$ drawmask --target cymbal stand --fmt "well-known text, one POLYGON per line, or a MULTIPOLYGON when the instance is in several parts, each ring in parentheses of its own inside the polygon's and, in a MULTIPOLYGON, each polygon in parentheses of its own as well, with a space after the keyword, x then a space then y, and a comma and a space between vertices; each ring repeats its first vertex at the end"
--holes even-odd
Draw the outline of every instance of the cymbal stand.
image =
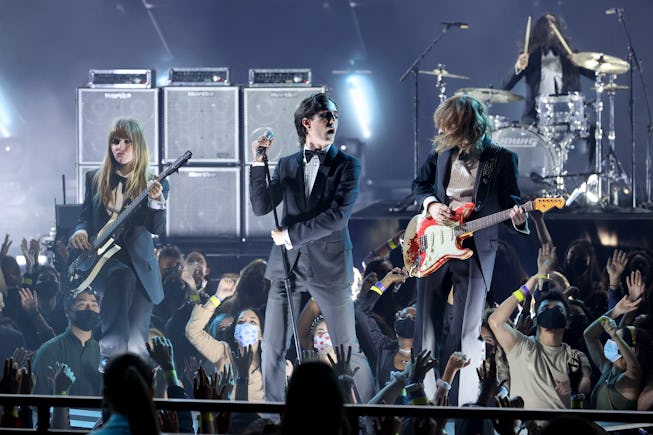
POLYGON ((606 189, 613 205, 619 205, 619 192, 621 187, 624 193, 628 193, 628 187, 630 182, 622 166, 615 153, 615 141, 616 137, 615 126, 615 96, 616 90, 613 85, 617 77, 616 74, 611 74, 609 80, 610 89, 607 91, 609 104, 609 129, 607 133, 609 149, 607 154, 602 164, 605 171, 603 175, 606 179, 606 189))
POLYGON ((595 106, 596 117, 595 124, 595 143, 594 170, 598 177, 594 185, 597 202, 602 205, 602 159, 603 150, 602 145, 603 134, 602 123, 602 118, 603 104, 602 97, 604 89, 604 73, 596 71, 595 89, 596 93, 595 106))

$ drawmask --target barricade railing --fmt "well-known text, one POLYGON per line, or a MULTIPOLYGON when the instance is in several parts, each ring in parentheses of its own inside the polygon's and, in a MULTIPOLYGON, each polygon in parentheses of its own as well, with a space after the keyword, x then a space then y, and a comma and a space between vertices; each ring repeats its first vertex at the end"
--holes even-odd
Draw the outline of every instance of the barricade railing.
MULTIPOLYGON (((531 420, 550 420, 561 415, 576 416, 590 421, 640 424, 644 426, 653 426, 653 411, 617 411, 588 409, 572 410, 558 410, 506 408, 414 406, 384 405, 365 405, 345 405, 347 414, 352 417, 367 416, 432 417, 436 419, 510 419, 526 421, 531 420)), ((0 405, 30 406, 37 409, 36 431, 42 433, 81 433, 77 431, 64 431, 50 429, 50 407, 60 407, 90 409, 101 409, 103 400, 99 397, 28 395, 0 395, 0 405)), ((220 411, 231 412, 270 414, 282 414, 285 404, 277 402, 253 402, 225 400, 165 399, 154 399, 155 408, 160 409, 180 411, 216 412, 220 411)), ((1 431, 10 430, 1 427, 1 431)))

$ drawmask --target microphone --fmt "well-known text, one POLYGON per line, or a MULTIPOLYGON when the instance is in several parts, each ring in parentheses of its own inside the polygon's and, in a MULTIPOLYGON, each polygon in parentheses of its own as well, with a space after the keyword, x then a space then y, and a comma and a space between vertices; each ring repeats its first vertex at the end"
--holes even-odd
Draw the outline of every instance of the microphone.
POLYGON ((462 22, 456 22, 444 21, 440 23, 443 24, 449 27, 456 27, 462 29, 469 29, 469 24, 462 22))
MULTIPOLYGON (((274 136, 274 133, 270 128, 266 129, 262 136, 264 138, 269 141, 273 140, 274 136)), ((266 154, 266 147, 262 146, 258 146, 256 151, 256 155, 258 156, 262 156, 266 154)))
POLYGON ((607 15, 620 14, 622 11, 623 13, 623 8, 612 8, 605 10, 605 14, 607 15))

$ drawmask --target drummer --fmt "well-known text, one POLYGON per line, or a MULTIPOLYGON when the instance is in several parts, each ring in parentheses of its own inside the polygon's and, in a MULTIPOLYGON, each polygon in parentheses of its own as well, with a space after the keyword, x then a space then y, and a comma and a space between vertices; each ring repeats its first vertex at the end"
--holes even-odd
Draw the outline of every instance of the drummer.
POLYGON ((575 92, 581 92, 580 74, 594 80, 595 72, 584 68, 578 67, 572 62, 566 49, 561 41, 560 36, 568 42, 565 32, 565 27, 559 18, 551 14, 545 14, 537 20, 529 39, 527 51, 520 54, 517 59, 513 69, 503 82, 503 89, 510 90, 525 76, 527 90, 524 110, 522 116, 522 124, 529 125, 537 124, 536 97, 542 96, 575 92), (554 27, 558 29, 560 35, 556 34, 554 27))

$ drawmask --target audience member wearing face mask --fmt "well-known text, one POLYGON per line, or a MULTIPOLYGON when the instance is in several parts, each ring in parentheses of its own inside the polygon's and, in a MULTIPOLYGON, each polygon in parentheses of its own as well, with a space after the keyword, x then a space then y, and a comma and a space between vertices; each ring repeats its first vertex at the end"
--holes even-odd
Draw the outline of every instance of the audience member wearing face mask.
POLYGON ((624 296, 612 309, 595 320, 584 332, 584 336, 590 356, 602 374, 592 390, 591 403, 593 408, 619 410, 638 410, 638 399, 647 379, 646 372, 653 361, 653 345, 650 334, 643 330, 630 325, 618 329, 615 319, 636 310, 641 303, 641 299, 631 300, 628 296, 624 296), (610 337, 603 343, 601 339, 604 332, 610 337))
POLYGON ((536 317, 537 331, 535 336, 525 336, 514 328, 510 323, 510 317, 520 303, 534 290, 538 277, 533 276, 510 296, 490 315, 488 323, 499 345, 505 350, 510 370, 511 387, 510 396, 522 396, 526 408, 563 409, 570 407, 572 393, 589 394, 591 387, 589 362, 584 354, 563 342, 563 335, 568 322, 569 308, 565 297, 559 292, 551 291, 541 294, 536 305, 536 317), (575 364, 581 372, 576 386, 570 382, 570 364, 575 364))
MULTIPOLYGON (((243 309, 236 317, 236 324, 234 328, 234 339, 237 344, 238 348, 233 350, 229 342, 218 340, 208 333, 205 329, 216 309, 220 305, 222 300, 231 295, 221 285, 214 295, 204 305, 196 305, 193 309, 190 319, 185 329, 187 338, 197 349, 201 354, 215 365, 216 370, 220 373, 227 367, 235 363, 232 350, 241 354, 251 346, 253 355, 249 368, 249 373, 238 373, 233 375, 237 377, 236 382, 247 382, 247 401, 260 401, 264 400, 263 380, 261 371, 260 346, 263 330, 263 323, 260 315, 254 309, 243 309)), ((236 385, 232 393, 234 396, 238 385, 236 385)), ((229 291, 233 292, 232 286, 229 291)))
POLYGON ((97 372, 97 368, 100 362, 100 349, 98 341, 93 337, 93 330, 100 324, 100 308, 96 295, 90 290, 85 290, 75 296, 67 295, 64 304, 69 323, 68 328, 61 334, 50 340, 40 347, 34 356, 33 369, 36 380, 34 394, 59 394, 59 391, 54 391, 50 379, 52 375, 50 367, 54 368, 59 364, 65 363, 73 373, 75 380, 72 384, 68 393, 72 395, 86 395, 95 396, 100 394, 101 375, 97 372))

